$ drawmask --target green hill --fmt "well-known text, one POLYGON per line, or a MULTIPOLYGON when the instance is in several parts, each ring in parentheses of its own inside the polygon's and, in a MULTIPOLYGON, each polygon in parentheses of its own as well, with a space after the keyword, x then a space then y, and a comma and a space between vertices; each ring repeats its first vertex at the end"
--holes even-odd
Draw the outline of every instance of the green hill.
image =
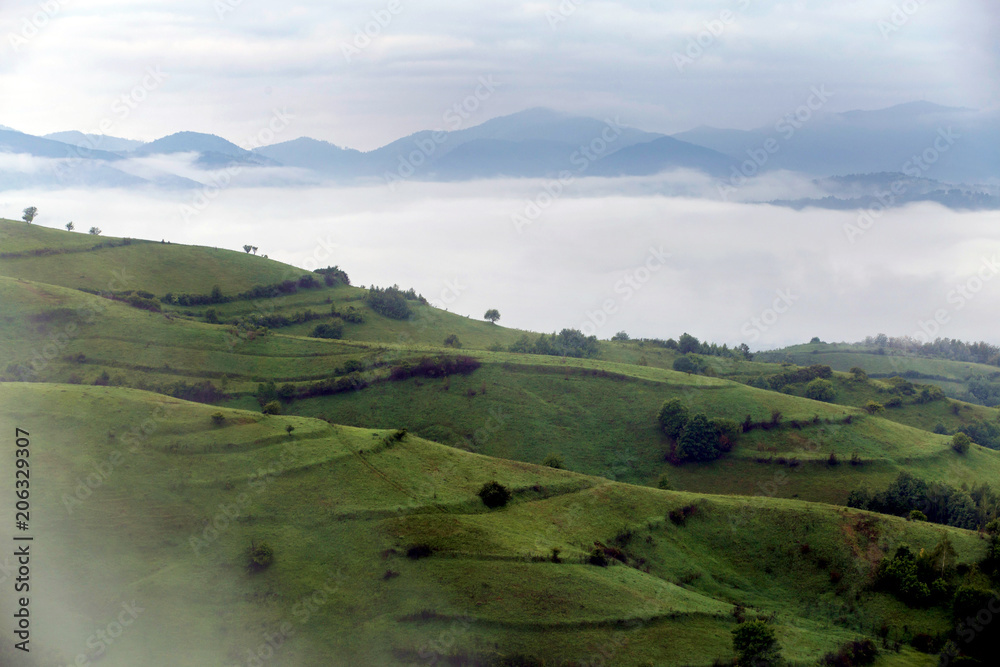
POLYGON ((1000 376, 1000 368, 994 365, 915 355, 900 350, 869 348, 859 344, 836 344, 815 343, 799 345, 757 355, 760 360, 774 362, 789 362, 802 365, 819 363, 826 364, 839 371, 847 371, 852 367, 864 368, 870 376, 884 378, 899 376, 940 386, 948 396, 966 401, 996 405, 1000 404, 1000 398, 977 395, 971 391, 970 379, 981 378, 994 385, 1000 376))
MULTIPOLYGON (((440 649, 443 656, 505 654, 581 664, 606 651, 615 665, 702 664, 730 656, 735 603, 747 607, 749 614, 776 615, 774 625, 787 658, 805 662, 887 623, 893 638, 948 629, 944 609, 910 610, 890 596, 865 589, 879 558, 902 542, 929 550, 947 533, 962 564, 979 561, 986 549, 976 534, 808 503, 662 491, 467 453, 410 436, 384 443, 390 432, 334 426, 315 420, 218 409, 122 388, 6 383, 0 385, 0 406, 5 424, 29 430, 37 489, 33 496, 39 589, 36 637, 46 637, 44 658, 64 664, 81 654, 98 657, 86 644, 94 629, 113 621, 124 603, 143 609, 118 642, 105 648, 107 664, 157 664, 161 656, 172 655, 173 664, 231 664, 286 628, 276 664, 408 665, 440 649), (489 512, 474 494, 490 478, 513 489, 511 504, 489 512), (628 562, 601 567, 585 563, 596 542, 616 546, 628 562), (252 542, 265 542, 274 550, 273 565, 257 573, 246 569, 252 542), (416 560, 405 555, 422 544, 431 555, 416 560), (667 514, 688 507, 687 518, 676 524, 667 514)), ((11 598, 3 597, 2 612, 11 613, 11 598)), ((2 520, 13 520, 6 503, 2 520)))
MULTIPOLYGON (((0 422, 31 433, 32 525, 37 535, 37 665, 102 660, 111 665, 170 664, 409 665, 707 665, 733 659, 731 633, 741 618, 766 617, 791 664, 810 664, 851 640, 869 638, 881 647, 880 665, 935 664, 938 659, 912 649, 929 637, 938 653, 952 629, 950 602, 958 585, 996 586, 985 534, 845 508, 852 490, 884 490, 902 473, 952 489, 985 516, 997 513, 986 487, 1000 477, 1000 455, 989 436, 1000 411, 947 399, 922 383, 826 370, 811 351, 801 365, 681 352, 663 341, 600 341, 589 358, 513 352, 539 336, 437 310, 410 291, 394 294, 410 316, 379 309, 370 291, 246 253, 69 233, 0 220, 0 422), (733 421, 734 447, 713 463, 683 463, 656 421, 661 404, 674 397, 693 414, 733 421), (911 546, 922 577, 937 587, 909 607, 877 571, 903 542, 911 546), (142 610, 119 640, 98 650, 91 638, 120 614, 125 604, 142 610), (513 492, 508 506, 489 511, 476 494, 491 479, 513 492), (273 564, 253 569, 249 551, 264 542, 273 550, 273 564), (952 432, 984 434, 963 454, 952 449, 952 432), (811 400, 817 372, 829 383, 823 400, 811 400), (317 325, 339 329, 337 338, 312 338, 317 325), (680 358, 698 372, 673 371, 680 358)), ((0 478, 13 478, 11 456, 0 462, 0 478)), ((13 504, 6 503, 0 518, 13 525, 13 504)), ((2 597, 0 613, 13 613, 12 599, 2 597)), ((9 659, 11 647, 0 642, 0 664, 9 659)))

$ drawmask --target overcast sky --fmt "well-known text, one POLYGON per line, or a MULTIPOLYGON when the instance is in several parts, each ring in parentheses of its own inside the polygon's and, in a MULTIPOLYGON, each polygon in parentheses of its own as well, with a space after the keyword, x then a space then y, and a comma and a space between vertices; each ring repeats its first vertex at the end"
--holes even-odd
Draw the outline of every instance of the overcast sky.
MULTIPOLYGON (((651 0, 629 3, 588 0, 442 2, 402 0, 342 3, 247 0, 114 0, 17 2, 0 5, 0 124, 35 134, 74 129, 148 140, 183 130, 214 133, 243 145, 279 112, 296 117, 276 142, 304 135, 367 150, 417 130, 445 127, 444 115, 486 84, 493 91, 463 121, 464 126, 538 105, 594 116, 618 115, 624 124, 667 133, 703 124, 743 128, 769 125, 803 101, 812 85, 838 91, 824 110, 872 109, 920 99, 947 105, 991 109, 1000 101, 996 0, 886 1, 651 0)), ((251 188, 248 175, 192 218, 181 213, 194 194, 132 191, 2 191, 0 215, 16 219, 27 204, 40 207, 40 225, 98 225, 108 234, 232 248, 251 242, 274 258, 309 269, 317 247, 335 247, 324 263, 346 267, 356 283, 412 286, 439 305, 472 317, 496 306, 504 324, 540 331, 577 327, 606 339, 622 328, 634 336, 671 337, 687 330, 704 339, 767 348, 812 338, 855 340, 870 334, 918 335, 939 311, 945 315, 932 334, 1000 343, 995 327, 1000 298, 998 226, 998 212, 956 213, 931 204, 893 210, 852 243, 843 226, 858 223, 858 212, 802 211, 719 201, 714 187, 696 173, 661 177, 689 198, 663 197, 643 179, 580 179, 528 228, 517 231, 511 220, 545 185, 533 179, 445 184, 407 183, 396 193, 381 185, 350 188, 251 188), (622 286, 630 276, 642 289, 622 286)), ((749 200, 809 195, 809 185, 779 172, 742 189, 749 200)))
POLYGON ((766 1, 762 0, 652 0, 629 2, 590 0, 479 0, 471 2, 428 0, 319 1, 209 0, 4 0, 0 6, 0 123, 35 135, 71 129, 94 132, 108 118, 111 134, 148 141, 183 129, 217 134, 241 144, 267 123, 275 109, 286 109, 297 117, 288 139, 302 134, 367 151, 416 130, 443 127, 443 114, 475 92, 481 77, 492 77, 497 91, 465 120, 466 125, 538 105, 592 115, 618 114, 627 125, 671 133, 702 124, 746 128, 769 124, 800 103, 811 85, 826 85, 839 92, 827 110, 874 108, 920 99, 948 105, 988 108, 997 105, 998 13, 995 0, 837 0, 766 1))

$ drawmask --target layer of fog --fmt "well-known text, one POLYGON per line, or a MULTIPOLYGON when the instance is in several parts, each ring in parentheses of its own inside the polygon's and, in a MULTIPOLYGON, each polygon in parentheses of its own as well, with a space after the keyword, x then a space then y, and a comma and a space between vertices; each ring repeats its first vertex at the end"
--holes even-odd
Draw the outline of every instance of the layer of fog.
MULTIPOLYGON (((98 225, 106 234, 239 249, 245 244, 257 245, 261 254, 308 269, 334 264, 347 270, 355 284, 412 286, 442 308, 478 319, 487 308, 500 309, 502 325, 549 332, 572 326, 606 339, 622 329, 634 337, 675 337, 686 331, 704 339, 763 349, 820 337, 826 341, 857 340, 875 333, 1000 341, 994 315, 1000 303, 998 212, 956 212, 929 203, 881 212, 794 210, 764 205, 720 201, 706 178, 688 173, 665 179, 580 179, 564 184, 549 180, 498 180, 457 184, 411 182, 351 187, 248 188, 235 177, 233 186, 194 191, 88 190, 33 190, 0 192, 0 216, 17 219, 25 205, 40 208, 39 224, 59 228, 72 219, 79 231, 98 225), (665 196, 663 191, 686 192, 691 196, 665 196)), ((794 175, 777 175, 750 183, 738 192, 744 199, 767 199, 806 187, 794 175)))

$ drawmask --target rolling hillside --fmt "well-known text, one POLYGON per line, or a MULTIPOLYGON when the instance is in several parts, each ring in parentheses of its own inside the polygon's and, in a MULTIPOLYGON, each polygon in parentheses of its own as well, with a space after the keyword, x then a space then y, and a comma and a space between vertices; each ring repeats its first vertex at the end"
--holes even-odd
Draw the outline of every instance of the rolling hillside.
MULTIPOLYGON (((864 591, 880 556, 902 542, 930 550, 947 532, 962 563, 980 560, 986 547, 974 533, 853 512, 820 504, 662 491, 459 451, 407 435, 399 443, 382 442, 390 432, 334 426, 315 420, 212 408, 124 388, 2 383, 0 395, 4 424, 30 430, 38 485, 33 530, 45 548, 34 565, 44 582, 36 597, 40 615, 35 636, 51 638, 40 658, 63 664, 82 654, 112 665, 155 664, 165 654, 177 665, 233 664, 278 635, 273 664, 394 665, 461 656, 528 656, 558 664, 586 664, 602 656, 617 665, 702 664, 729 656, 735 603, 751 614, 776 615, 774 625, 787 658, 805 663, 888 622, 892 639, 916 632, 942 632, 949 624, 944 610, 910 610, 886 594, 864 591), (86 639, 118 615, 124 604, 141 610, 119 641, 97 652, 86 639), (474 495, 480 484, 494 478, 514 490, 508 507, 489 512, 474 495), (594 543, 617 544, 628 562, 602 567, 586 563, 594 543), (247 549, 262 540, 274 549, 273 565, 258 573, 247 570, 247 549), (683 524, 667 519, 669 511, 691 507, 683 524)), ((904 664, 918 653, 888 654, 886 664, 904 664)))
MULTIPOLYGON (((869 639, 881 648, 879 665, 934 665, 938 658, 915 650, 926 634, 940 651, 953 626, 948 600, 960 585, 993 586, 984 533, 845 508, 852 490, 885 488, 901 474, 967 491, 1000 479, 1000 452, 974 444, 964 454, 954 451, 950 431, 997 418, 998 410, 922 395, 922 385, 830 372, 827 400, 812 400, 799 366, 694 354, 697 374, 672 370, 685 355, 656 341, 599 342, 591 358, 513 352, 527 333, 437 310, 413 295, 402 297, 411 315, 397 320, 374 309, 370 291, 243 252, 82 235, 0 220, 0 418, 6 431, 30 432, 33 522, 38 553, 37 665, 70 664, 79 658, 111 665, 156 664, 166 654, 178 665, 407 665, 431 663, 458 665, 705 665, 733 659, 732 632, 743 618, 767 618, 790 664, 807 665, 851 641, 869 639), (656 418, 663 401, 675 398, 693 413, 747 423, 730 452, 710 463, 681 463, 656 418), (944 553, 934 600, 908 606, 885 584, 878 567, 905 542, 918 554, 944 553), (91 639, 123 611, 139 610, 119 641, 99 647, 91 639), (476 494, 491 479, 512 491, 508 505, 491 511, 476 494), (263 542, 273 551, 273 563, 252 567, 249 551, 263 542), (312 338, 317 325, 341 327, 337 338, 312 338), (862 405, 899 399, 884 411, 870 414, 862 405)), ((12 526, 10 503, 0 506, 0 520, 12 526)), ((0 476, 12 477, 11 458, 3 459, 0 476)), ((4 596, 0 613, 14 613, 4 596)), ((0 662, 12 650, 0 643, 0 662)))

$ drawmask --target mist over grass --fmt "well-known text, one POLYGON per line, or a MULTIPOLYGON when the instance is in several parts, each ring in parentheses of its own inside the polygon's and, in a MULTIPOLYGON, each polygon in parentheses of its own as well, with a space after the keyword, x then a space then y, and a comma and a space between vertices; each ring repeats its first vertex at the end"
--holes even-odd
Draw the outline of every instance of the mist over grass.
MULTIPOLYGON (((498 308, 502 325, 541 331, 575 327, 607 339, 622 329, 634 337, 676 337, 685 330, 704 339, 764 349, 821 337, 826 341, 857 340, 874 333, 973 339, 988 338, 1000 303, 1000 284, 993 258, 1000 255, 996 211, 958 212, 933 204, 908 205, 863 218, 860 211, 802 210, 719 200, 715 186, 695 172, 676 172, 668 177, 621 179, 578 179, 561 187, 549 179, 514 179, 461 183, 402 182, 394 186, 247 187, 238 174, 230 188, 195 190, 9 190, 0 197, 0 215, 17 220, 26 205, 39 207, 38 224, 58 228, 73 220, 78 233, 97 225, 107 234, 236 249, 251 243, 269 257, 303 267, 338 265, 348 271, 354 284, 412 286, 439 307, 480 319, 487 308, 498 308)), ((738 194, 747 199, 777 198, 803 187, 794 176, 777 174, 748 183, 738 194)))

